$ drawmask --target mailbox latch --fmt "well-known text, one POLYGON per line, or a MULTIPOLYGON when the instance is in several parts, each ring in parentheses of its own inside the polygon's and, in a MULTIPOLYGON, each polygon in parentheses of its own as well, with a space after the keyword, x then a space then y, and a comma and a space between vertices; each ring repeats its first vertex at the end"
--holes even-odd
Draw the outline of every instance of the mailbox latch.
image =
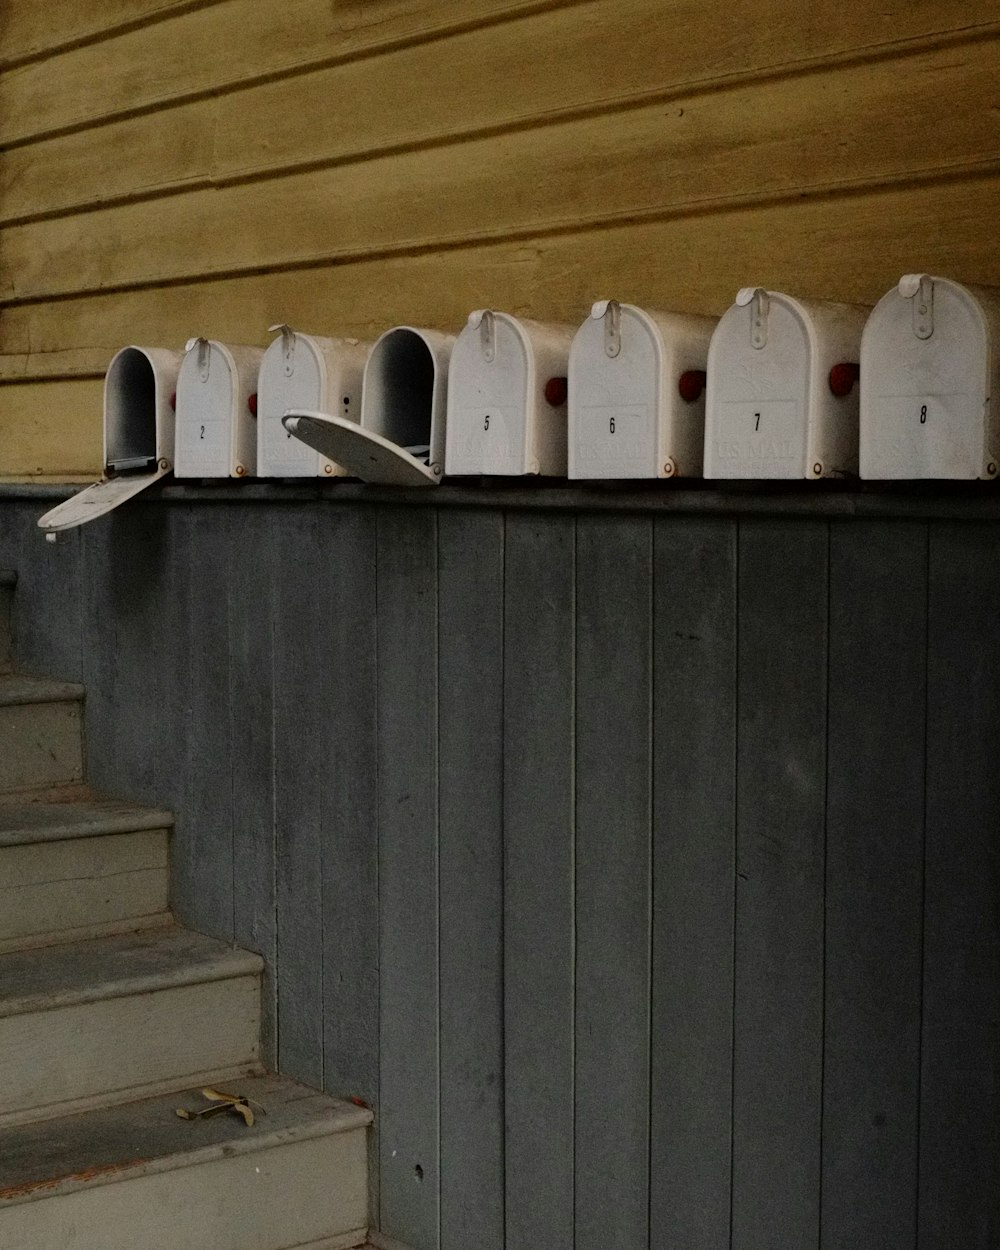
POLYGON ((480 333, 480 344, 484 359, 488 363, 494 362, 496 355, 496 337, 495 314, 490 310, 480 310, 471 314, 469 320, 473 326, 478 325, 480 333))
POLYGON ((744 287, 737 294, 735 303, 741 307, 750 305, 751 318, 750 327, 750 341, 752 349, 761 350, 766 346, 768 331, 769 297, 765 289, 757 287, 744 287))
POLYGON ((282 336, 283 350, 283 366, 285 376, 291 376, 294 372, 295 332, 288 324, 278 324, 268 327, 271 333, 280 332, 282 336))
POLYGON ((604 347, 606 355, 610 358, 616 358, 621 352, 621 312, 620 303, 615 300, 603 300, 597 302, 592 306, 591 317, 598 320, 603 320, 604 330, 604 347))
POLYGON ((929 339, 934 333, 933 308, 933 279, 927 274, 910 274, 902 276, 898 288, 901 296, 912 300, 911 312, 913 329, 916 337, 923 340, 929 339))
POLYGON ((208 381, 210 373, 211 351, 209 341, 204 337, 196 337, 188 340, 185 348, 186 352, 191 352, 196 346, 198 350, 198 360, 199 380, 204 383, 208 381))

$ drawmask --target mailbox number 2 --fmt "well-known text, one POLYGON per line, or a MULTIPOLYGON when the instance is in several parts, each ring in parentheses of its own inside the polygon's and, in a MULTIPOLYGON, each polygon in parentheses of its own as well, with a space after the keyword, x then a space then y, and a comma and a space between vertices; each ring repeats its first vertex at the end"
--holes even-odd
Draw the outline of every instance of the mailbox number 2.
POLYGON ((205 426, 201 424, 200 429, 200 439, 204 441, 205 433, 205 426))

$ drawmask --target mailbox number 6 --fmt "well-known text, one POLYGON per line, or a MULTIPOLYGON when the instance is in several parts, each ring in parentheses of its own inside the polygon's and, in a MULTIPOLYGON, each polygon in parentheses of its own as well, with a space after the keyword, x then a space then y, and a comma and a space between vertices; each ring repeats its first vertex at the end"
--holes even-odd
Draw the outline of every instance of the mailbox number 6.
POLYGON ((609 430, 612 435, 615 434, 616 426, 615 417, 611 416, 609 424, 609 430))

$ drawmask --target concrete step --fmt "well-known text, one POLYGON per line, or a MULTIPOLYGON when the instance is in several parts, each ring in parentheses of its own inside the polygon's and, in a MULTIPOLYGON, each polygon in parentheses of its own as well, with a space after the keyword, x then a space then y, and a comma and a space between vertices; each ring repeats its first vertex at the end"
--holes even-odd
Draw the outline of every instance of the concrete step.
POLYGON ((11 668, 12 656, 12 619, 13 597, 17 579, 16 573, 10 570, 0 569, 0 675, 9 672, 11 668))
POLYGON ((187 1083, 210 1083, 257 1070, 261 958, 173 925, 167 928, 0 955, 0 1125, 51 1117, 103 1104, 128 1101, 187 1083))
POLYGON ((85 689, 77 684, 13 674, 0 675, 0 791, 11 791, 79 782, 83 774, 82 745, 82 702, 85 689))
POLYGON ((37 800, 0 802, 0 952, 125 932, 169 923, 168 900, 168 844, 173 818, 169 813, 111 801, 54 802, 37 800))
POLYGON ((297 1250, 343 1250, 365 1244, 367 1220, 367 1129, 372 1114, 272 1075, 231 1082, 233 1090, 260 1105, 252 1128, 229 1112, 189 1122, 177 1118, 175 1108, 207 1106, 197 1093, 174 1093, 122 1106, 0 1131, 0 1245, 7 1250, 297 1250))

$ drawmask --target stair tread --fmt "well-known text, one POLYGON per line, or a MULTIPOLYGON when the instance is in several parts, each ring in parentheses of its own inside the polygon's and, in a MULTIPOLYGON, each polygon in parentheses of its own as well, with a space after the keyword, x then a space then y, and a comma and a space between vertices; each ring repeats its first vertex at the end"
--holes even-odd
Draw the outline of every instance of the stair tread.
POLYGON ((84 687, 77 683, 67 682, 45 677, 33 677, 15 673, 0 675, 0 706, 9 706, 69 701, 81 701, 84 697, 84 687))
POLYGON ((362 1128, 372 1121, 368 1110, 318 1092, 281 1076, 242 1077, 226 1091, 246 1096, 265 1109, 248 1128, 239 1117, 227 1112, 190 1122, 175 1116, 177 1106, 196 1110, 208 1104, 194 1091, 186 1089, 136 1102, 0 1130, 0 1211, 15 1204, 162 1171, 166 1171, 236 1154, 253 1152, 287 1143, 362 1128))
POLYGON ((264 966, 261 957, 175 925, 162 928, 8 953, 0 956, 0 1017, 182 986, 258 974, 264 966))
POLYGON ((173 824, 173 815, 165 811, 112 800, 75 800, 67 802, 29 801, 0 801, 0 847, 13 845, 170 828, 173 824))

